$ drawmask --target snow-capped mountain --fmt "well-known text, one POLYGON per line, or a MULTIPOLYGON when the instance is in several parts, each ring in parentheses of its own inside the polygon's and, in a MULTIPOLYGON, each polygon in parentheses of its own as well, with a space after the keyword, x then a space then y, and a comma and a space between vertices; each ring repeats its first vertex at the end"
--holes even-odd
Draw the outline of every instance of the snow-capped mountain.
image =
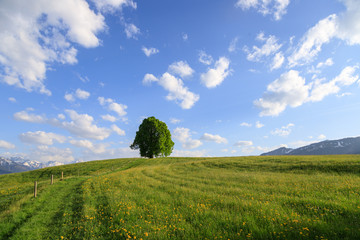
POLYGON ((266 153, 261 154, 262 156, 269 155, 325 155, 348 154, 360 154, 360 137, 356 137, 352 138, 347 138, 336 140, 326 140, 318 143, 314 143, 309 145, 294 149, 288 148, 283 147, 266 153))
POLYGON ((12 173, 16 172, 20 172, 32 170, 31 168, 22 164, 23 163, 16 162, 8 158, 0 157, 0 174, 12 173))
POLYGON ((50 161, 46 163, 41 163, 37 161, 31 160, 26 159, 22 157, 11 157, 7 158, 3 157, 0 157, 0 174, 4 174, 11 173, 28 171, 47 167, 57 166, 64 165, 64 163, 54 161, 50 161))
POLYGON ((28 167, 32 169, 36 169, 44 167, 43 166, 43 164, 39 162, 30 160, 27 160, 20 163, 24 164, 23 165, 28 167))

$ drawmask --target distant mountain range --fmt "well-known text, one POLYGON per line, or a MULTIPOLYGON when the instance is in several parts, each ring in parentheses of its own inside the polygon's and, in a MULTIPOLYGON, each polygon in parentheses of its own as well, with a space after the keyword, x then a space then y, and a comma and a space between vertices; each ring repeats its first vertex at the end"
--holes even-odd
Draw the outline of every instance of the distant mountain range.
POLYGON ((346 138, 338 140, 328 140, 312 144, 295 149, 282 147, 272 151, 261 154, 261 156, 278 155, 325 155, 356 154, 360 154, 360 137, 353 137, 351 138, 346 138))
POLYGON ((42 163, 22 158, 23 157, 8 157, 10 158, 4 157, 0 157, 0 174, 6 174, 11 173, 28 171, 47 167, 63 165, 65 163, 62 163, 54 161, 50 161, 46 163, 42 163))

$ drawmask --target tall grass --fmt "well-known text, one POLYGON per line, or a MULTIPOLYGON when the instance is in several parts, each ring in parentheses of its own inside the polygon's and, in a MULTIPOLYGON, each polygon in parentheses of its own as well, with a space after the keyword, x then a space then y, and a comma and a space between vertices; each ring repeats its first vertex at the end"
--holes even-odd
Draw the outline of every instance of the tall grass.
POLYGON ((91 162, 52 168, 31 172, 0 177, 0 182, 7 182, 7 188, 2 185, 0 199, 1 209, 0 238, 5 239, 99 239, 360 239, 360 156, 345 155, 343 156, 312 156, 205 158, 122 159, 91 162), (32 198, 29 188, 34 178, 40 178, 41 188, 38 199, 32 198), (68 178, 51 186, 48 184, 49 174, 55 173, 59 174, 62 170, 68 178))

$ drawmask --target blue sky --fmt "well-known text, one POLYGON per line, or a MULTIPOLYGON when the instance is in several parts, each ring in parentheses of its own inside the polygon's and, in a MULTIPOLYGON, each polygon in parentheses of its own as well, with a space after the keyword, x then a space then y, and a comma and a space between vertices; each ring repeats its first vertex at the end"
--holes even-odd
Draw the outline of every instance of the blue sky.
POLYGON ((69 0, 59 1, 35 0, 29 5, 20 0, 0 1, 0 106, 2 115, 0 127, 0 156, 21 156, 42 162, 55 161, 67 163, 75 161, 138 156, 138 152, 129 148, 140 123, 145 117, 154 116, 168 124, 175 144, 172 156, 227 156, 256 155, 282 146, 297 147, 319 141, 359 135, 360 81, 359 77, 360 49, 360 2, 356 0, 257 0, 199 1, 69 0))

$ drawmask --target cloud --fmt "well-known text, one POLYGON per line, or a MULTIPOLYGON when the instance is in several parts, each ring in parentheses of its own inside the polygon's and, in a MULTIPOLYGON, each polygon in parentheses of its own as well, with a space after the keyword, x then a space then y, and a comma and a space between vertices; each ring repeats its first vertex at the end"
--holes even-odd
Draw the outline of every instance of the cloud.
POLYGON ((129 38, 137 39, 137 37, 140 33, 140 29, 133 24, 131 22, 130 24, 126 23, 125 26, 125 30, 124 30, 127 37, 127 38, 131 39, 129 38))
POLYGON ((78 73, 76 74, 79 79, 84 83, 86 83, 90 81, 88 77, 86 76, 82 76, 78 73))
POLYGON ((213 60, 212 56, 207 54, 206 52, 201 50, 200 52, 199 50, 199 60, 198 58, 199 62, 200 62, 206 65, 210 65, 213 61, 213 60))
POLYGON ((273 61, 270 67, 270 69, 271 71, 279 68, 283 65, 285 58, 282 52, 279 52, 274 56, 273 61))
POLYGON ((185 87, 182 80, 177 78, 170 74, 171 73, 165 72, 158 81, 158 84, 164 88, 165 90, 169 91, 169 93, 166 97, 166 99, 170 101, 174 101, 183 109, 188 109, 192 108, 195 103, 199 100, 199 95, 193 93, 193 92, 189 91, 187 87, 185 87))
POLYGON ((320 140, 325 140, 326 138, 327 137, 323 134, 321 134, 317 137, 319 141, 320 140))
POLYGON ((170 122, 173 124, 177 124, 181 122, 181 120, 179 119, 174 118, 170 118, 170 122))
POLYGON ((290 134, 292 130, 291 128, 295 126, 295 125, 291 123, 287 124, 289 125, 283 126, 280 128, 278 128, 273 131, 271 131, 272 136, 273 135, 280 136, 284 137, 289 135, 290 134))
POLYGON ((111 111, 113 111, 118 114, 119 117, 122 117, 123 120, 127 119, 123 117, 128 113, 125 111, 127 108, 127 106, 123 104, 116 103, 113 99, 110 98, 98 97, 98 102, 99 100, 100 105, 105 106, 111 111))
POLYGON ((75 99, 74 95, 70 93, 71 94, 67 93, 64 95, 64 98, 69 102, 74 102, 75 100, 75 99))
POLYGON ((323 44, 329 43, 334 38, 338 38, 346 42, 347 44, 352 45, 360 44, 360 2, 356 0, 342 0, 346 7, 347 10, 337 15, 333 14, 321 20, 314 26, 308 30, 302 38, 299 44, 291 56, 288 57, 289 65, 291 66, 303 65, 314 61, 321 49, 323 44))
POLYGON ((65 163, 69 163, 74 161, 75 160, 73 156, 72 150, 70 148, 60 149, 62 148, 51 147, 44 145, 39 145, 36 149, 31 152, 28 157, 30 159, 35 159, 40 162, 47 163, 45 162, 53 161, 65 163))
POLYGON ((47 69, 49 64, 56 62, 63 64, 74 64, 78 62, 76 58, 77 52, 75 46, 79 45, 86 48, 97 47, 100 43, 97 34, 105 29, 106 25, 102 14, 93 11, 85 0, 76 0, 53 1, 45 3, 41 0, 35 0, 25 7, 18 7, 23 5, 22 0, 13 0, 11 1, 1 1, 0 6, 1 12, 0 41, 0 63, 3 69, 1 80, 6 83, 24 89, 29 92, 36 91, 47 95, 51 95, 51 91, 46 88, 44 84, 47 69))
POLYGON ((348 66, 343 69, 339 75, 330 81, 325 83, 321 81, 315 81, 312 88, 311 93, 309 100, 310 101, 314 102, 323 100, 323 98, 329 95, 338 93, 341 89, 340 87, 343 86, 347 86, 351 85, 357 81, 359 80, 359 75, 355 75, 356 70, 357 72, 358 66, 348 66))
POLYGON ((58 116, 57 116, 60 120, 64 120, 66 118, 64 114, 58 114, 58 116))
POLYGON ((107 114, 106 115, 102 115, 101 118, 104 120, 108 121, 113 122, 117 121, 117 118, 114 116, 107 114))
MULTIPOLYGON (((96 152, 91 151, 93 150, 85 151, 83 153, 83 158, 87 160, 107 159, 115 158, 119 158, 119 156, 122 158, 139 157, 139 151, 137 150, 133 150, 128 147, 124 148, 106 148, 105 151, 101 152, 96 151, 96 152)), ((96 143, 95 146, 97 146, 96 143)))
POLYGON ((321 68, 325 66, 332 66, 334 63, 332 59, 333 58, 329 58, 324 62, 319 62, 316 67, 317 68, 321 68))
POLYGON ((125 136, 125 131, 119 128, 117 125, 113 124, 112 126, 111 124, 111 129, 120 136, 125 136))
POLYGON ((22 142, 32 144, 51 145, 53 145, 55 141, 60 143, 64 143, 66 141, 66 137, 50 132, 37 131, 35 132, 29 132, 20 134, 19 137, 22 142))
POLYGON ((239 141, 235 143, 234 146, 238 147, 251 146, 253 145, 253 142, 251 141, 239 141))
POLYGON ((202 145, 202 143, 200 140, 194 139, 191 138, 190 129, 178 127, 179 128, 174 129, 173 134, 174 139, 175 139, 182 143, 182 147, 185 149, 193 149, 198 147, 202 145))
POLYGON ((257 121, 255 125, 256 128, 260 128, 264 127, 264 124, 263 124, 258 121, 257 121))
POLYGON ((169 67, 169 72, 175 75, 177 75, 183 78, 186 77, 191 77, 194 72, 194 70, 189 66, 187 62, 183 61, 173 62, 169 67))
POLYGON ((174 149, 171 155, 173 157, 204 157, 206 156, 206 152, 205 150, 191 151, 183 150, 179 150, 175 149, 175 151, 174 149))
POLYGON ((220 57, 218 61, 216 61, 214 68, 210 69, 205 73, 201 74, 200 79, 201 77, 201 82, 208 88, 213 88, 221 84, 224 80, 229 74, 230 72, 229 68, 230 60, 225 57, 220 57))
POLYGON ((303 104, 307 99, 309 95, 309 86, 305 84, 305 79, 300 76, 298 71, 292 70, 285 73, 280 76, 280 78, 271 83, 267 87, 267 92, 264 93, 263 97, 259 99, 254 101, 255 106, 259 107, 261 110, 260 116, 277 116, 286 109, 286 106, 297 107, 303 104))
POLYGON ((338 21, 339 25, 338 31, 336 36, 343 40, 344 40, 350 45, 360 44, 360 2, 357 0, 342 0, 340 1, 344 3, 346 7, 346 11, 340 14, 339 13, 339 17, 338 21))
POLYGON ((240 126, 247 127, 251 127, 252 125, 252 124, 245 122, 244 122, 240 124, 240 126))
POLYGON ((213 135, 208 133, 204 133, 201 137, 200 139, 204 141, 206 141, 215 142, 220 144, 221 143, 227 144, 227 139, 222 137, 218 135, 213 135))
POLYGON ((247 9, 253 8, 257 10, 260 13, 265 16, 269 14, 272 14, 275 20, 280 20, 285 13, 286 15, 286 9, 290 2, 290 0, 238 0, 235 5, 237 7, 241 7, 243 11, 244 10, 249 10, 247 9))
POLYGON ((306 34, 302 38, 299 45, 296 49, 288 59, 290 67, 306 64, 312 62, 313 60, 321 50, 322 45, 329 42, 336 34, 338 28, 337 17, 334 13, 326 18, 319 21, 315 26, 308 30, 306 34))
POLYGON ((9 97, 8 100, 11 102, 15 103, 16 101, 17 100, 13 97, 9 97))
POLYGON ((236 37, 230 42, 229 48, 228 46, 228 51, 231 52, 231 53, 236 51, 237 50, 237 46, 236 46, 239 39, 240 38, 236 37))
POLYGON ((43 116, 38 115, 34 114, 28 113, 28 111, 32 111, 34 110, 30 108, 25 111, 18 112, 13 115, 13 116, 15 120, 28 122, 35 123, 45 123, 47 119, 43 116))
POLYGON ((103 12, 112 12, 118 9, 120 9, 121 10, 123 6, 127 6, 131 7, 135 9, 137 8, 137 4, 131 0, 92 0, 92 2, 94 2, 98 10, 99 10, 103 12))
POLYGON ((57 120, 53 120, 51 123, 52 125, 65 129, 71 133, 79 137, 94 139, 101 140, 105 139, 110 136, 111 131, 110 129, 99 127, 92 123, 94 121, 93 117, 87 114, 78 114, 76 111, 72 110, 65 110, 66 114, 67 113, 71 120, 70 122, 61 122, 57 120))
POLYGON ((254 105, 261 109, 260 116, 277 116, 286 109, 287 106, 296 107, 300 106, 306 102, 315 102, 323 100, 326 96, 338 93, 342 87, 351 85, 360 80, 359 79, 359 75, 355 75, 359 68, 360 67, 356 66, 348 66, 343 69, 340 74, 333 79, 327 82, 323 79, 317 79, 306 85, 305 83, 305 79, 300 76, 298 71, 292 70, 281 75, 280 78, 271 83, 267 86, 267 90, 260 99, 254 101, 254 105))
POLYGON ((75 146, 87 149, 96 154, 100 154, 106 152, 106 150, 107 144, 92 144, 94 143, 88 140, 70 140, 70 143, 74 146, 75 146))
POLYGON ((147 73, 146 75, 145 73, 145 75, 142 82, 144 86, 145 85, 151 85, 152 82, 156 82, 159 80, 152 74, 147 73))
MULTIPOLYGON (((245 45, 244 50, 247 54, 247 59, 248 61, 259 62, 263 61, 264 57, 267 57, 272 55, 276 53, 282 46, 282 44, 278 44, 277 42, 278 40, 275 36, 271 35, 269 37, 265 37, 264 33, 260 32, 255 39, 261 42, 266 42, 260 48, 254 45, 250 51, 245 45)), ((279 64, 278 62, 281 60, 281 54, 276 57, 278 58, 276 63, 279 64)))
POLYGON ((90 93, 84 90, 78 88, 75 92, 76 93, 66 93, 64 96, 65 99, 70 102, 74 102, 76 99, 77 98, 79 99, 86 100, 88 97, 89 99, 90 93))
POLYGON ((187 41, 188 39, 188 34, 187 33, 183 33, 182 36, 183 41, 187 41))
POLYGON ((75 93, 75 96, 80 99, 84 99, 83 100, 88 98, 90 95, 90 93, 86 91, 79 89, 77 89, 75 93))
POLYGON ((2 140, 0 140, 0 148, 7 149, 14 149, 15 147, 15 145, 9 142, 2 140))
POLYGON ((142 49, 142 50, 147 57, 151 57, 149 56, 159 53, 159 50, 155 48, 147 48, 143 46, 142 49))

